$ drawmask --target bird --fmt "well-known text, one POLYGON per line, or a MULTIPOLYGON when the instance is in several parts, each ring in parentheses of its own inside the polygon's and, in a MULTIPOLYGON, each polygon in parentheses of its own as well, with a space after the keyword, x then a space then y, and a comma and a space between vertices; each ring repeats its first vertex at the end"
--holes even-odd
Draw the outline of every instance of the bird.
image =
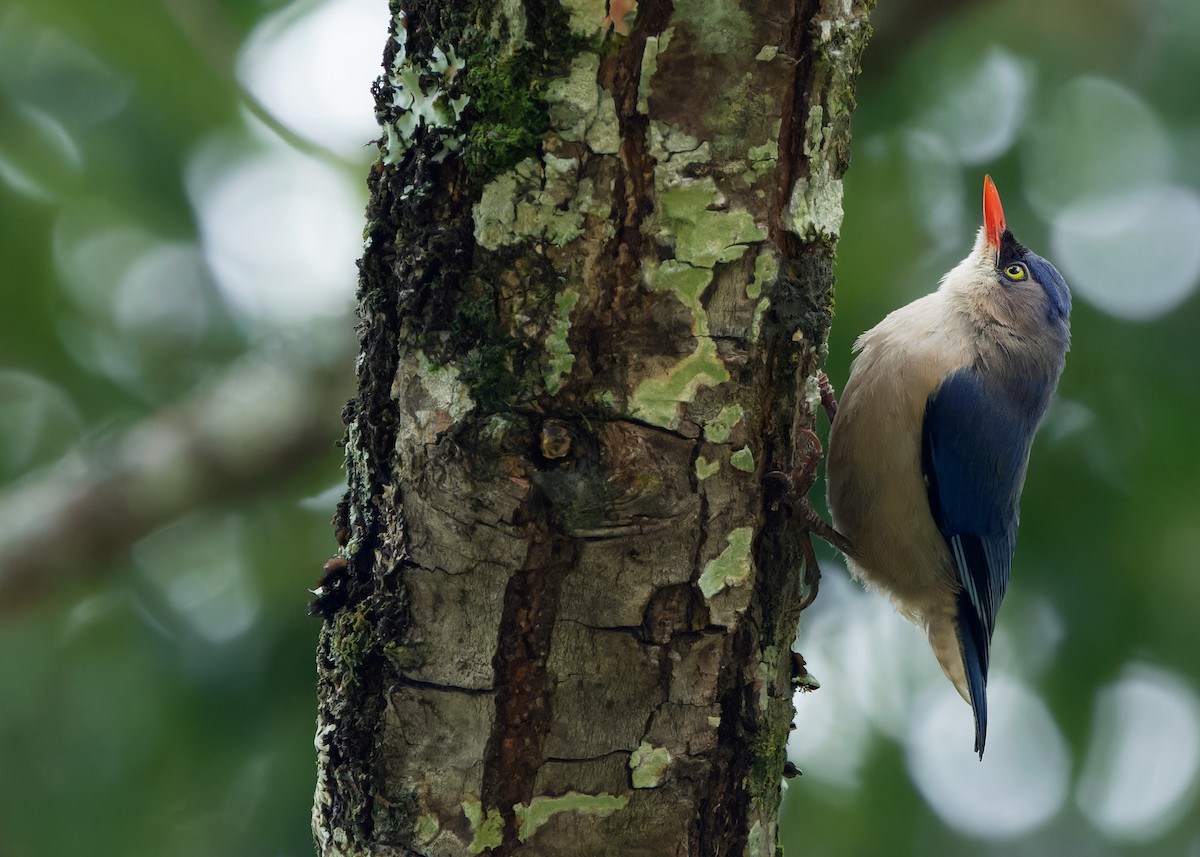
POLYGON ((973 709, 976 751, 982 761, 987 732, 987 683, 990 644, 998 611, 1008 586, 1017 537, 1020 500, 1033 438, 1061 376, 1069 347, 1071 295, 1065 280, 1052 264, 1019 243, 1007 227, 999 194, 990 176, 984 176, 983 221, 969 255, 943 277, 936 290, 892 312, 854 342, 855 358, 831 423, 826 464, 827 503, 851 573, 870 589, 888 595, 899 613, 923 630, 945 675, 973 709))

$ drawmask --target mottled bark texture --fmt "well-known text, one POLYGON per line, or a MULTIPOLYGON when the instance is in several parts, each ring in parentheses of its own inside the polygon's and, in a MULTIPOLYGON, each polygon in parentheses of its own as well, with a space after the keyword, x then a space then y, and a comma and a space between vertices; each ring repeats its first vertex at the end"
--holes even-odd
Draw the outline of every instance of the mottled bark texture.
POLYGON ((313 826, 321 855, 774 855, 784 745, 792 715, 789 653, 800 608, 806 539, 765 472, 793 469, 817 394, 813 381, 826 341, 855 76, 868 33, 866 0, 405 0, 398 4, 376 96, 384 136, 373 172, 360 285, 359 396, 346 408, 348 492, 337 513, 342 555, 331 563, 314 607, 326 618, 319 649, 318 777, 313 826))

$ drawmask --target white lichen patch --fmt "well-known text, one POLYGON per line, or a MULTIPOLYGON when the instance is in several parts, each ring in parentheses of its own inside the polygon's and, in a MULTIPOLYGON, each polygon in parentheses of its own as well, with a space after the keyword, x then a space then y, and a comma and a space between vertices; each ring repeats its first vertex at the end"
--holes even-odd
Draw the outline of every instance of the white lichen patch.
POLYGON ((475 406, 466 385, 459 380, 459 368, 449 364, 435 366, 420 350, 401 357, 391 391, 393 398, 401 403, 397 437, 398 447, 409 448, 435 442, 439 435, 463 419, 475 406))
POLYGON ((435 47, 430 58, 409 57, 407 50, 407 23, 403 12, 397 14, 394 39, 398 46, 387 77, 392 89, 392 104, 397 113, 393 121, 385 123, 385 152, 382 157, 385 164, 397 164, 421 128, 439 134, 439 147, 432 158, 439 162, 462 146, 462 136, 456 128, 469 99, 468 95, 451 95, 459 74, 465 67, 465 61, 457 57, 453 45, 447 48, 435 47))
POLYGON ((331 763, 331 744, 330 739, 336 728, 336 723, 325 723, 319 718, 314 740, 314 746, 317 753, 317 777, 312 814, 312 829, 317 840, 318 853, 325 854, 330 846, 330 840, 335 833, 327 827, 332 818, 333 798, 329 789, 328 770, 331 763))
POLYGON ((794 232, 806 242, 818 238, 829 240, 835 239, 839 235, 843 217, 843 190, 842 181, 832 176, 827 162, 813 163, 817 170, 810 177, 798 179, 794 185, 788 208, 794 232))
MULTIPOLYGON (((505 24, 508 37, 508 53, 515 53, 531 46, 526 36, 527 22, 523 0, 500 0, 500 10, 505 24)), ((498 40, 501 34, 500 23, 500 17, 494 18, 491 34, 492 38, 498 40)))
POLYGON ((739 527, 731 531, 727 538, 727 547, 716 557, 708 562, 702 572, 698 583, 704 598, 709 599, 725 588, 740 585, 748 579, 753 568, 751 551, 752 547, 753 529, 749 527, 739 527))
POLYGON ((566 76, 550 82, 545 90, 551 127, 563 140, 583 142, 594 152, 600 154, 615 154, 619 149, 620 141, 618 121, 612 95, 598 84, 599 58, 597 54, 585 51, 575 57, 566 76))
POLYGON ((654 747, 648 742, 643 741, 630 757, 629 763, 632 784, 635 789, 652 788, 658 786, 664 781, 666 772, 671 760, 671 755, 666 747, 654 747))
POLYGON ((821 394, 819 380, 819 373, 813 373, 806 378, 803 393, 806 408, 808 413, 815 414, 821 405, 821 394))
POLYGON ((811 241, 816 239, 835 240, 839 234, 843 218, 843 187, 841 179, 833 177, 829 159, 821 152, 828 130, 823 124, 824 114, 820 106, 813 105, 807 118, 805 132, 805 153, 810 157, 810 175, 798 178, 793 186, 788 205, 788 214, 792 223, 792 229, 802 240, 811 241))
POLYGON ((764 836, 761 821, 756 819, 748 832, 745 853, 746 857, 767 857, 768 852, 766 848, 768 838, 764 836))

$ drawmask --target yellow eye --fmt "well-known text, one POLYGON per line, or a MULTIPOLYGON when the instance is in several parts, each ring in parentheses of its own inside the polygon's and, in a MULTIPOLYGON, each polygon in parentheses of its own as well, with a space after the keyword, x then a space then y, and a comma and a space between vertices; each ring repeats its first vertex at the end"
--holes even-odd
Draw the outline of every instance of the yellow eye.
POLYGON ((1004 269, 1004 273, 1007 278, 1014 281, 1024 280, 1027 276, 1027 271, 1024 265, 1020 264, 1011 264, 1004 269))

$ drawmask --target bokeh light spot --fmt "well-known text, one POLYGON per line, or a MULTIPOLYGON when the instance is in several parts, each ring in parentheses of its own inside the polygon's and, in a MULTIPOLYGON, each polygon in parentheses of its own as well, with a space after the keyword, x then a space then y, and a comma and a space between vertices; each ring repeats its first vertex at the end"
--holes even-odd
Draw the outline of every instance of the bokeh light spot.
POLYGON ((1126 193, 1168 180, 1173 160, 1169 139, 1153 109, 1138 95, 1108 79, 1081 76, 1060 88, 1036 122, 1031 122, 1027 145, 1023 147, 1024 187, 1029 201, 1041 216, 1050 220, 1062 209, 1086 197, 1126 193))
POLYGON ((187 186, 199 219, 205 257, 223 295, 251 326, 274 327, 300 325, 316 318, 349 312, 355 293, 355 261, 360 253, 364 194, 357 192, 348 174, 280 144, 249 153, 234 151, 239 147, 219 138, 200 148, 187 169, 187 186))
POLYGON ((1192 189, 1169 185, 1156 185, 1116 196, 1085 199, 1065 209, 1053 219, 1051 241, 1055 262, 1062 269, 1074 293, 1106 313, 1126 319, 1143 321, 1163 316, 1189 297, 1200 280, 1200 199, 1192 189))
POLYGON ((350 158, 363 152, 364 143, 379 135, 370 85, 381 70, 382 48, 386 41, 389 16, 387 4, 381 0, 330 0, 313 8, 298 3, 262 21, 248 39, 240 54, 238 76, 271 113, 294 131, 350 158))
POLYGON ((930 101, 935 105, 922 120, 921 125, 941 137, 962 164, 972 165, 992 161, 1010 148, 1023 124, 1033 80, 1031 65, 1002 48, 994 46, 987 50, 976 64, 959 75, 947 75, 944 79, 948 84, 946 90, 930 101))
POLYGON ((9 478, 32 466, 50 461, 70 448, 81 434, 82 421, 74 402, 61 388, 43 378, 18 370, 1 370, 0 375, 0 477, 9 478))
POLYGON ((933 810, 949 825, 965 833, 981 837, 1007 838, 1025 835, 1052 819, 1064 804, 1068 791, 1068 756, 1065 743, 1045 704, 1032 690, 1000 674, 993 674, 989 687, 989 728, 987 752, 981 762, 972 751, 974 731, 971 709, 948 683, 935 687, 918 700, 909 723, 907 762, 911 777, 933 810))
POLYGON ((1142 664, 1129 666, 1119 679, 1097 693, 1095 729, 1078 787, 1077 802, 1084 815, 1107 836, 1116 840, 1149 841, 1173 824, 1195 795, 1200 761, 1200 705, 1193 690, 1172 673, 1142 664))
POLYGON ((151 534, 133 546, 134 560, 153 586, 159 589, 176 616, 199 638, 213 644, 230 643, 253 627, 261 610, 261 596, 246 570, 239 518, 229 515, 220 517, 192 515, 151 534))

